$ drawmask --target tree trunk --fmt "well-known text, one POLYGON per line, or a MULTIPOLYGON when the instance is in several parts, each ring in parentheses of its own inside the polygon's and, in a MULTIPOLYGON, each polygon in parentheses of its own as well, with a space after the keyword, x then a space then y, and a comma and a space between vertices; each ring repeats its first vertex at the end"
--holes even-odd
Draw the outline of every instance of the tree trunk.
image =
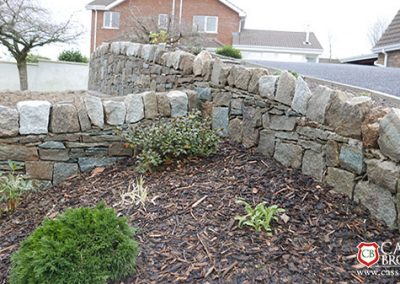
POLYGON ((28 81, 27 66, 26 59, 24 60, 17 61, 17 66, 19 73, 20 86, 20 90, 25 91, 23 90, 28 90, 28 81))

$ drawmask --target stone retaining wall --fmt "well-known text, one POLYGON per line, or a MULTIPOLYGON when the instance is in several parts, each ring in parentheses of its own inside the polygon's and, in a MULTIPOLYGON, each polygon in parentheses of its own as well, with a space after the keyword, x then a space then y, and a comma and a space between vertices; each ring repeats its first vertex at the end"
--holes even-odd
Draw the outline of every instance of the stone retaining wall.
MULTIPOLYGON (((111 44, 105 44, 96 50, 92 56, 89 88, 93 90, 115 95, 124 95, 132 92, 155 91, 166 91, 172 89, 187 89, 192 90, 188 99, 192 107, 198 107, 205 116, 212 116, 214 128, 218 129, 221 135, 231 138, 249 148, 254 147, 260 152, 275 159, 284 165, 295 168, 312 177, 331 186, 336 190, 365 205, 374 216, 385 221, 391 228, 399 225, 400 197, 399 185, 400 171, 400 110, 380 107, 375 105, 371 98, 364 96, 359 97, 322 86, 312 92, 301 77, 296 78, 289 71, 278 75, 269 75, 267 70, 258 68, 249 68, 224 62, 217 58, 213 58, 208 52, 203 52, 196 56, 179 50, 175 51, 166 50, 164 46, 143 45, 132 43, 119 42, 111 44)), ((158 109, 163 105, 163 99, 158 99, 158 109)))
POLYGON ((163 116, 173 117, 186 115, 189 109, 188 94, 178 91, 159 94, 153 92, 147 92, 139 94, 132 94, 122 98, 103 98, 87 94, 82 96, 81 102, 76 104, 63 102, 52 104, 47 101, 24 101, 18 102, 15 108, 11 107, 0 106, 0 171, 8 171, 8 159, 17 162, 18 169, 29 175, 34 181, 35 187, 46 188, 59 183, 81 172, 86 172, 98 167, 108 166, 125 157, 132 156, 132 150, 127 148, 118 133, 125 131, 129 125, 141 121, 153 119, 163 116))

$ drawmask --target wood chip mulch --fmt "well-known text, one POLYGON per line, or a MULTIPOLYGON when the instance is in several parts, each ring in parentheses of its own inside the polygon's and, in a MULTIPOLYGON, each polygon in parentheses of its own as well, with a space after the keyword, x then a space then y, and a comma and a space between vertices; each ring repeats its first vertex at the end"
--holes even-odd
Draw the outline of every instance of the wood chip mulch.
POLYGON ((35 229, 46 216, 52 218, 67 208, 83 206, 92 206, 103 200, 121 215, 128 217, 131 224, 139 229, 136 236, 141 248, 137 263, 137 274, 123 283, 347 283, 394 283, 397 279, 386 277, 359 276, 356 270, 361 268, 356 261, 357 245, 362 241, 398 241, 398 233, 390 230, 382 223, 372 218, 364 207, 352 205, 349 199, 318 184, 298 171, 282 167, 272 160, 236 145, 223 143, 218 154, 210 158, 185 160, 179 164, 166 167, 144 177, 149 191, 149 200, 144 207, 121 203, 121 194, 138 175, 134 170, 133 161, 127 161, 102 171, 98 169, 91 174, 69 180, 62 185, 47 191, 26 196, 15 213, 0 217, 0 283, 5 283, 10 267, 10 254, 18 249, 19 243, 35 229), (273 224, 274 234, 258 233, 248 228, 238 228, 233 217, 244 212, 243 208, 235 203, 236 198, 243 198, 254 205, 263 201, 286 209, 286 216, 273 224))

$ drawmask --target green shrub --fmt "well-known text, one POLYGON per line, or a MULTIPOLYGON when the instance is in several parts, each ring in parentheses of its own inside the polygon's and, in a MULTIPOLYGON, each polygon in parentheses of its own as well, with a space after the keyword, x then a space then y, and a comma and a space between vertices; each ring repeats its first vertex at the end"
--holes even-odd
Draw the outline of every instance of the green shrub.
POLYGON ((240 59, 242 58, 242 54, 241 54, 240 50, 237 49, 229 45, 226 45, 222 47, 217 49, 216 52, 217 54, 233 58, 240 59))
POLYGON ((219 136, 210 128, 210 121, 201 117, 200 114, 195 114, 191 113, 188 117, 176 118, 170 121, 162 120, 148 127, 139 126, 124 136, 130 147, 139 151, 138 160, 138 165, 137 170, 142 173, 153 169, 160 165, 166 161, 178 159, 185 156, 196 156, 205 157, 216 153, 220 140, 219 136))
POLYGON ((76 50, 63 50, 58 57, 58 60, 63 61, 71 62, 86 63, 88 62, 88 58, 82 55, 80 51, 76 50))
POLYGON ((272 232, 270 225, 271 221, 277 220, 277 215, 281 213, 285 212, 285 210, 275 205, 268 207, 265 206, 265 201, 259 204, 254 208, 249 204, 243 200, 238 200, 235 202, 245 206, 246 215, 242 216, 236 216, 235 218, 238 222, 239 227, 242 227, 244 225, 249 226, 253 228, 258 232, 264 229, 268 233, 272 232))
POLYGON ((20 249, 12 255, 10 280, 10 284, 29 283, 107 283, 120 280, 131 275, 135 272, 136 258, 138 254, 138 243, 133 240, 134 230, 128 226, 126 218, 118 218, 113 209, 107 208, 102 204, 94 208, 86 208, 70 209, 53 220, 45 220, 21 245, 20 249))
POLYGON ((162 30, 158 32, 151 32, 149 36, 150 43, 153 44, 167 43, 170 37, 167 31, 162 30))
POLYGON ((18 204, 20 198, 23 193, 32 189, 32 184, 28 177, 24 175, 16 173, 17 166, 14 162, 10 161, 8 162, 11 172, 6 175, 0 172, 0 203, 6 203, 7 211, 14 211, 18 204))

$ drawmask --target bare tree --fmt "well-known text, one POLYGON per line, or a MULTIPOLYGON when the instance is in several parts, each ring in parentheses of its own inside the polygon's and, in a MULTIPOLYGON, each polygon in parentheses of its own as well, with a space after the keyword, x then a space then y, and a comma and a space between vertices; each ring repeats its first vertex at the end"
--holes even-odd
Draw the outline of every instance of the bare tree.
POLYGON ((207 39, 206 36, 198 32, 194 31, 192 26, 182 22, 180 23, 178 18, 166 15, 161 19, 157 16, 142 16, 143 14, 139 7, 131 4, 128 11, 129 15, 125 18, 121 27, 122 33, 117 39, 120 40, 125 40, 143 43, 147 43, 151 42, 151 35, 154 33, 159 33, 160 31, 164 31, 166 35, 166 43, 171 45, 180 44, 186 44, 190 43, 191 46, 202 46, 207 39))
POLYGON ((388 22, 387 20, 382 18, 378 18, 370 27, 368 31, 368 38, 372 47, 374 47, 380 39, 386 30, 388 26, 388 22))
POLYGON ((83 33, 72 28, 71 18, 62 23, 56 23, 52 22, 49 16, 49 12, 45 9, 41 7, 33 0, 0 0, 0 44, 5 46, 11 54, 16 60, 19 73, 20 85, 20 90, 28 90, 28 85, 27 62, 26 60, 29 53, 33 48, 59 42, 67 42, 75 39, 83 33))

